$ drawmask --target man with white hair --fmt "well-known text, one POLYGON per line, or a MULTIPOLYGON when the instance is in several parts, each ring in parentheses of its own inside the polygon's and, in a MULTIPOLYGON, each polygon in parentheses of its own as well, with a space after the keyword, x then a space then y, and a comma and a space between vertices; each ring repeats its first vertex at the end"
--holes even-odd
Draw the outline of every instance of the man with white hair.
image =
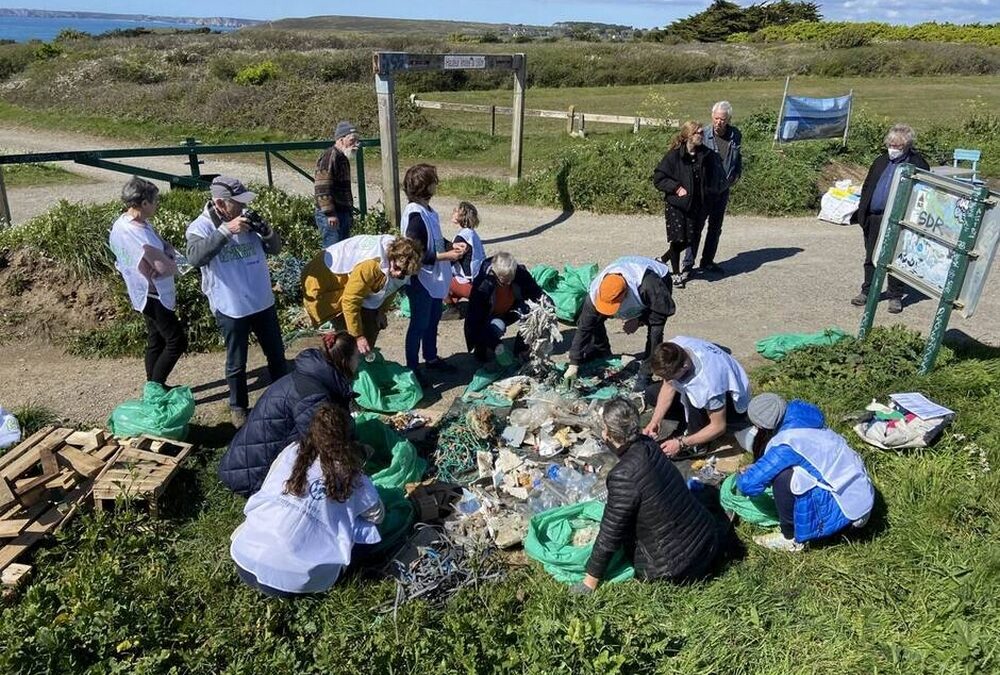
MULTIPOLYGON (((740 179, 742 171, 742 160, 741 151, 742 135, 739 129, 731 125, 732 105, 727 101, 719 101, 712 108, 712 125, 705 125, 703 144, 718 154, 723 164, 725 179, 723 189, 717 198, 707 200, 707 229, 704 246, 701 255, 700 270, 719 275, 724 271, 715 261, 731 187, 740 179)), ((686 270, 693 266, 700 241, 700 231, 689 249, 685 252, 683 266, 686 270)))
POLYGON ((350 163, 360 145, 357 129, 350 122, 341 120, 336 126, 333 134, 334 144, 326 150, 317 162, 314 187, 316 207, 315 217, 324 248, 349 238, 353 220, 354 203, 351 184, 350 163))
MULTIPOLYGON (((863 233, 865 250, 863 282, 860 293, 851 300, 852 305, 861 307, 866 304, 875 269, 873 258, 884 212, 887 207, 888 197, 895 172, 905 162, 928 171, 929 166, 925 158, 913 149, 915 137, 913 129, 905 124, 894 124, 883 139, 887 150, 876 158, 870 168, 863 184, 858 209, 851 219, 860 225, 863 233)), ((902 312, 902 300, 905 287, 898 279, 888 277, 888 311, 893 314, 902 312)))

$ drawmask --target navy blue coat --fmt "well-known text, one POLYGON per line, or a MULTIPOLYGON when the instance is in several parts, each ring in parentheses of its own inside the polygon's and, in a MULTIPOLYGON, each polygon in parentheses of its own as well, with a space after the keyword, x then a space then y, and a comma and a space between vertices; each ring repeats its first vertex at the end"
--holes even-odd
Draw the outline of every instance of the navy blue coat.
POLYGON ((227 487, 238 494, 248 497, 259 490, 273 461, 284 448, 305 434, 318 407, 327 401, 347 409, 352 399, 356 396, 348 379, 331 366, 319 349, 306 349, 296 357, 292 371, 272 384, 253 407, 244 426, 238 431, 221 460, 218 473, 221 480, 227 487))

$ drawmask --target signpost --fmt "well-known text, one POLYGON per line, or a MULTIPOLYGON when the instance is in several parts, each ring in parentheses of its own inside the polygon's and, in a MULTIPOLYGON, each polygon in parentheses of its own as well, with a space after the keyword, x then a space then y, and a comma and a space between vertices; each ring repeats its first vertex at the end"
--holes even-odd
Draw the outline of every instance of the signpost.
POLYGON ((387 217, 390 223, 398 224, 400 216, 399 179, 397 129, 394 107, 394 78, 398 72, 440 70, 510 70, 514 76, 513 116, 510 165, 511 169, 510 182, 515 183, 521 178, 524 108, 524 94, 526 83, 526 59, 524 54, 419 54, 404 52, 374 52, 373 57, 373 67, 378 105, 381 145, 383 182, 383 196, 387 217))
POLYGON ((899 169, 894 177, 888 200, 889 207, 882 220, 875 273, 860 326, 859 337, 863 339, 871 329, 878 301, 887 273, 939 301, 918 372, 925 374, 932 368, 953 310, 958 309, 965 318, 972 317, 1000 242, 1000 196, 984 187, 940 176, 907 164, 899 169))

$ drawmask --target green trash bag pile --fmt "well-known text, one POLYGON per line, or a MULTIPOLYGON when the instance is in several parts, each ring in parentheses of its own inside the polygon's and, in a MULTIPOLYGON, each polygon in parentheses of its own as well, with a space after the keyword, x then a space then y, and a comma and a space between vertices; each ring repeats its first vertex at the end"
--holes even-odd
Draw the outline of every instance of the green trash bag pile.
MULTIPOLYGON (((555 508, 538 514, 531 518, 524 546, 526 554, 533 559, 541 562, 546 572, 562 583, 573 584, 581 582, 585 576, 587 563, 593 548, 592 542, 584 546, 574 546, 572 542, 574 533, 578 529, 598 524, 603 516, 604 504, 597 501, 589 501, 555 508)), ((620 549, 613 557, 602 581, 618 582, 634 578, 634 569, 620 549)))
POLYGON ((360 395, 356 400, 359 406, 368 410, 384 413, 406 412, 413 409, 423 397, 422 389, 413 372, 398 363, 385 360, 379 352, 375 349, 373 361, 361 359, 358 375, 354 383, 353 390, 360 395))
POLYGON ((195 411, 195 401, 190 387, 182 386, 167 390, 157 382, 147 382, 144 386, 142 398, 125 401, 113 410, 107 421, 107 426, 115 436, 124 437, 136 436, 146 434, 176 440, 183 440, 187 435, 189 423, 195 411))
POLYGON ((825 346, 834 344, 847 337, 847 333, 837 328, 829 328, 815 333, 788 333, 772 335, 760 340, 756 344, 757 351, 766 358, 776 361, 783 359, 790 352, 804 347, 818 345, 825 346))
POLYGON ((565 265, 561 274, 553 267, 546 265, 538 265, 530 270, 531 275, 552 300, 556 309, 556 315, 559 320, 569 323, 575 323, 581 311, 591 283, 598 273, 598 264, 593 264, 576 267, 565 265))
POLYGON ((404 541, 411 531, 415 516, 413 505, 406 496, 405 491, 401 488, 385 487, 375 484, 385 509, 385 514, 382 522, 377 526, 382 540, 377 544, 372 545, 366 553, 369 557, 392 553, 397 545, 404 541))
POLYGON ((734 513, 747 522, 763 527, 772 527, 779 524, 778 514, 774 501, 772 488, 768 487, 763 494, 752 497, 747 496, 741 493, 736 485, 738 474, 732 474, 724 480, 720 487, 720 504, 728 512, 734 513))
POLYGON ((361 413, 355 418, 357 441, 371 446, 374 452, 365 467, 365 473, 369 475, 376 486, 384 488, 402 488, 408 483, 421 480, 427 468, 427 462, 417 454, 415 446, 409 441, 383 422, 378 415, 371 413, 361 413))

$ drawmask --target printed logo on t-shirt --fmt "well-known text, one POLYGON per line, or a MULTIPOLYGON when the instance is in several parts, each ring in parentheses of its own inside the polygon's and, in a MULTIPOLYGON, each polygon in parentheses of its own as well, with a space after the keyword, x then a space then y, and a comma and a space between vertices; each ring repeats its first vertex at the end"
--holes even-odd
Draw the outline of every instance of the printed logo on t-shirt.
POLYGON ((253 243, 240 243, 228 245, 221 250, 218 256, 223 263, 252 258, 257 256, 257 250, 253 243))
POLYGON ((321 500, 326 499, 327 495, 325 484, 323 480, 317 479, 312 482, 309 486, 309 493, 311 498, 315 500, 321 500))

